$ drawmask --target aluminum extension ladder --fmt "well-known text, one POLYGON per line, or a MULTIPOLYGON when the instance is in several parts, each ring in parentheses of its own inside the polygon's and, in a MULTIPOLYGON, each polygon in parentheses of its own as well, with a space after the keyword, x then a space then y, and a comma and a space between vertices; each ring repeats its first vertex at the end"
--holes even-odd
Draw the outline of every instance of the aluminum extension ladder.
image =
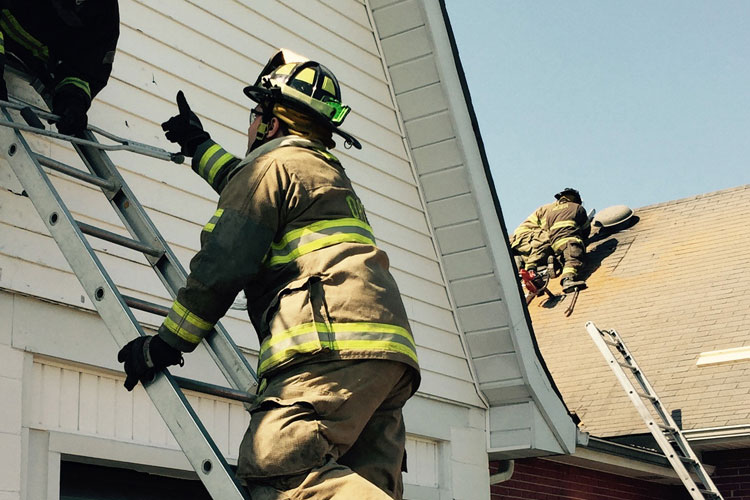
MULTIPOLYGON (((165 316, 170 312, 168 308, 121 294, 87 240, 84 234, 142 252, 173 298, 186 280, 186 272, 168 246, 107 155, 106 150, 127 150, 181 163, 183 157, 146 145, 128 141, 93 127, 86 131, 80 139, 45 130, 38 117, 49 119, 55 116, 16 100, 12 102, 0 102, 0 156, 6 159, 109 330, 120 347, 145 332, 130 308, 165 316), (55 189, 43 166, 99 187, 130 232, 132 239, 75 220, 55 189), (70 141, 91 173, 83 171, 32 151, 21 131, 28 131, 70 141), (91 130, 120 143, 115 145, 99 143, 91 130), (20 120, 18 111, 27 124, 20 120)), ((226 388, 171 376, 166 369, 145 386, 147 393, 212 498, 226 500, 250 499, 248 494, 235 478, 233 472, 182 392, 185 388, 251 403, 257 380, 256 374, 224 328, 218 324, 203 342, 232 388, 226 388)))
POLYGON ((672 417, 665 407, 648 381, 620 336, 615 330, 599 330, 593 322, 586 322, 586 329, 604 357, 664 454, 691 496, 693 500, 716 499, 724 499, 672 417), (656 420, 644 401, 649 401, 659 421, 656 420), (628 372, 638 383, 640 391, 634 386, 627 374, 628 372), (699 479, 699 484, 692 478, 691 473, 699 479), (621 361, 615 355, 620 355, 621 361))

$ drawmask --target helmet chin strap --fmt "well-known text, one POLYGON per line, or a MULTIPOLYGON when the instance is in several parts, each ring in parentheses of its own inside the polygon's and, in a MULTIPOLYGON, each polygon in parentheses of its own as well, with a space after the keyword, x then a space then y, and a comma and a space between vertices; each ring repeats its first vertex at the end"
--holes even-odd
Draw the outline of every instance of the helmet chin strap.
POLYGON ((248 154, 254 150, 261 145, 264 141, 267 135, 270 121, 273 115, 271 111, 267 111, 264 106, 264 110, 261 121, 256 132, 255 140, 250 146, 246 154, 248 154))

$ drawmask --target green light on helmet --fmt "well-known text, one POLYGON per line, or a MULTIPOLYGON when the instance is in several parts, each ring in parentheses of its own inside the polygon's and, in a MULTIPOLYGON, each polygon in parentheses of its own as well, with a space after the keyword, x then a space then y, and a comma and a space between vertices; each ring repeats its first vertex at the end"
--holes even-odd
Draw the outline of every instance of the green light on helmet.
POLYGON ((340 125, 351 110, 351 108, 334 99, 330 98, 328 99, 324 98, 323 101, 331 107, 335 112, 330 118, 331 122, 336 126, 340 125))

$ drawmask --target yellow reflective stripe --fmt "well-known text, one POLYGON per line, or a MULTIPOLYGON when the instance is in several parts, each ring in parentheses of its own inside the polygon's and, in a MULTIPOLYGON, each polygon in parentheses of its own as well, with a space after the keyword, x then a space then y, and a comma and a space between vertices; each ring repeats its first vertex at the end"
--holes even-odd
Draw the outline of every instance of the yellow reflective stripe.
POLYGON ((327 330, 327 327, 325 323, 317 322, 308 322, 297 326, 282 332, 273 335, 265 340, 262 344, 259 352, 261 353, 276 344, 284 340, 300 335, 319 331, 320 330, 327 330))
POLYGON ((577 236, 573 236, 569 237, 563 238, 557 241, 552 245, 552 250, 557 251, 566 244, 571 241, 576 241, 580 243, 580 244, 584 244, 581 238, 577 236))
POLYGON ((265 360, 259 364, 258 371, 259 374, 271 365, 278 363, 280 361, 290 358, 297 353, 306 353, 313 352, 320 349, 321 345, 319 341, 315 340, 316 341, 307 342, 302 344, 296 345, 293 347, 275 354, 265 360))
POLYGON ((368 322, 358 322, 336 323, 329 325, 322 322, 308 322, 296 326, 287 330, 274 334, 263 342, 260 348, 261 353, 276 344, 284 340, 300 335, 313 332, 333 333, 358 331, 363 332, 392 334, 402 336, 414 344, 414 339, 410 332, 404 328, 396 325, 368 322))
POLYGON ((322 83, 322 88, 331 95, 334 96, 336 95, 336 91, 335 86, 333 82, 328 76, 324 76, 323 85, 322 83))
POLYGON ((292 241, 307 233, 314 233, 326 229, 337 227, 345 227, 352 226, 359 227, 366 230, 371 233, 372 229, 367 223, 355 218, 343 218, 339 219, 327 220, 316 222, 304 227, 293 230, 285 234, 279 243, 272 243, 272 248, 278 250, 282 249, 292 241))
MULTIPOLYGON (((387 341, 365 340, 343 340, 329 343, 334 350, 356 350, 365 351, 369 350, 381 352, 384 351, 402 353, 418 363, 418 359, 415 351, 407 346, 394 342, 387 341)), ((258 365, 258 372, 261 373, 270 366, 290 358, 295 354, 313 352, 317 350, 321 347, 321 343, 316 340, 293 346, 288 349, 279 352, 266 359, 258 365)))
POLYGON ((207 177, 208 182, 212 184, 215 176, 221 168, 223 166, 231 159, 235 156, 229 153, 225 153, 216 161, 210 170, 207 177))
POLYGON ((308 67, 299 72, 294 78, 296 80, 300 80, 308 84, 312 84, 316 75, 316 73, 314 69, 308 67))
POLYGON ((3 33, 4 32, 0 31, 0 54, 5 54, 4 37, 3 33))
POLYGON ((345 350, 350 349, 398 352, 406 355, 417 362, 416 349, 413 337, 409 331, 400 326, 380 323, 364 322, 336 323, 330 325, 320 322, 308 322, 275 334, 265 340, 260 346, 259 355, 260 362, 258 371, 261 372, 270 365, 291 358, 294 354, 314 351, 322 347, 338 350, 345 350), (334 338, 327 340, 321 339, 319 335, 327 335, 339 333, 358 333, 356 332, 395 335, 406 339, 412 347, 390 340, 352 339, 341 340, 334 338), (310 334, 317 334, 319 338, 287 347, 263 360, 265 354, 276 344, 295 337, 310 334))
POLYGON ((74 77, 66 77, 55 87, 55 91, 56 90, 65 85, 73 85, 82 89, 86 93, 89 98, 91 98, 91 92, 89 83, 87 81, 74 77))
POLYGON ((223 215, 224 211, 224 209, 217 209, 213 216, 212 217, 209 221, 204 227, 203 230, 207 232, 212 232, 215 227, 216 223, 218 223, 219 218, 223 215))
POLYGON ((537 226, 541 227, 543 220, 536 216, 537 215, 532 215, 525 221, 521 224, 524 225, 529 224, 533 226, 537 226))
POLYGON ((222 147, 217 144, 214 144, 208 148, 201 158, 199 162, 198 171, 199 175, 204 176, 203 172, 210 158, 222 147))
POLYGON ((557 222, 552 225, 551 230, 553 230, 561 228, 570 227, 577 228, 578 226, 574 220, 564 220, 566 221, 561 221, 557 222))
POLYGON ((24 29, 8 9, 2 9, 3 17, 0 17, 0 28, 23 47, 30 51, 33 56, 46 61, 49 57, 49 52, 48 48, 24 29))
POLYGON ((340 162, 337 157, 325 150, 317 149, 315 150, 324 156, 324 157, 330 161, 340 163, 340 162))
POLYGON ((301 256, 319 249, 334 245, 340 243, 360 243, 364 244, 375 245, 375 241, 368 237, 354 233, 340 233, 320 238, 307 244, 301 245, 287 254, 273 257, 267 262, 269 266, 291 262, 293 260, 301 256))
POLYGON ((193 344, 198 344, 202 339, 198 336, 191 333, 177 325, 171 318, 166 318, 163 323, 166 328, 171 332, 186 341, 193 344))
POLYGON ((214 324, 204 320, 190 311, 179 303, 176 299, 173 304, 172 309, 181 317, 187 321, 194 326, 202 330, 210 330, 213 328, 214 324))
POLYGON ((577 269, 570 267, 564 267, 562 270, 561 274, 563 275, 568 274, 576 275, 577 273, 577 269))
POLYGON ((296 66, 296 63, 290 63, 282 66, 281 66, 274 71, 276 75, 286 75, 290 74, 292 69, 296 66))
POLYGON ((331 342, 333 350, 366 350, 383 351, 398 352, 406 355, 418 363, 418 359, 414 350, 405 345, 389 341, 367 340, 336 340, 331 342))

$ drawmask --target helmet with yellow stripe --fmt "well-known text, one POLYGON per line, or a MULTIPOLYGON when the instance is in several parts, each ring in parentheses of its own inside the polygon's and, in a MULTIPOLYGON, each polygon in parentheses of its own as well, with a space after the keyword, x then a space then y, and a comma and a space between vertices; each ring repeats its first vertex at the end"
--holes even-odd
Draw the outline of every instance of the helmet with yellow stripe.
POLYGON ((262 106, 267 113, 271 113, 293 127, 306 118, 312 121, 314 126, 331 133, 335 133, 345 139, 346 144, 361 149, 361 145, 357 139, 339 128, 350 111, 350 107, 342 104, 340 87, 337 79, 328 68, 286 49, 280 49, 271 57, 254 84, 244 88, 244 92, 248 97, 262 106))

